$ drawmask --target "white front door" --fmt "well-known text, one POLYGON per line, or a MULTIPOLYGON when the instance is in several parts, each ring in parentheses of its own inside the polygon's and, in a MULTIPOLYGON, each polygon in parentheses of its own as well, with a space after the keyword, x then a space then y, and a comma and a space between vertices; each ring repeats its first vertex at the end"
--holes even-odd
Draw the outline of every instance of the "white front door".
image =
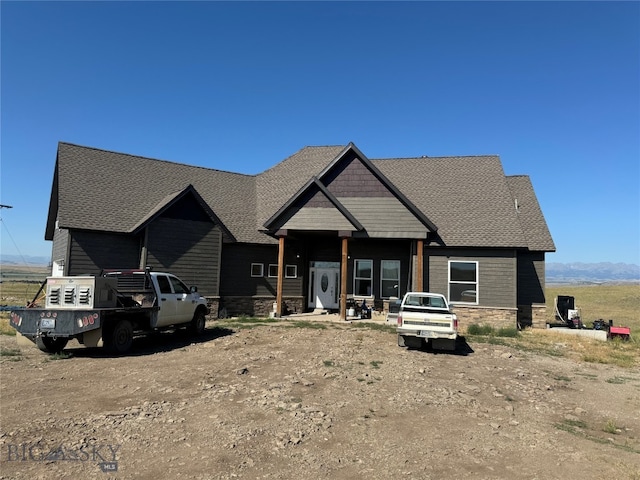
POLYGON ((327 309, 338 308, 338 278, 340 272, 338 268, 317 268, 315 274, 315 307, 318 308, 327 309))

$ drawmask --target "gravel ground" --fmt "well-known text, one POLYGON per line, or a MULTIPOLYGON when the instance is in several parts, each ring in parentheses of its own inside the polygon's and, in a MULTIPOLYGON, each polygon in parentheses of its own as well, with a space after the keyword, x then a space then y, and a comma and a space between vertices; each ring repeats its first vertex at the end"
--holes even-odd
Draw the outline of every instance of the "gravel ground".
POLYGON ((191 479, 233 478, 310 479, 472 478, 477 479, 640 479, 640 372, 480 343, 463 343, 456 354, 400 349, 392 332, 327 319, 297 327, 291 321, 245 329, 223 328, 211 321, 204 336, 196 340, 184 334, 164 334, 137 340, 130 356, 116 357, 72 343, 60 358, 46 356, 34 347, 18 348, 15 337, 1 336, 0 479, 180 478, 191 479))

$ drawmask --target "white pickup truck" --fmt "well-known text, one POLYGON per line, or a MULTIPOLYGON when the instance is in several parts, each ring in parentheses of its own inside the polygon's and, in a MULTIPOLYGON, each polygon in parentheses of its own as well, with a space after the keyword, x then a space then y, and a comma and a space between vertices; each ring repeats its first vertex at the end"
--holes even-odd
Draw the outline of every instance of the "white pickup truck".
POLYGON ((433 349, 455 350, 456 346, 458 323, 456 315, 451 311, 445 297, 441 294, 422 292, 407 292, 402 300, 397 317, 398 346, 420 349, 425 343, 430 344, 433 349))
POLYGON ((74 338, 87 347, 105 347, 115 353, 124 353, 131 348, 135 334, 146 333, 168 328, 188 327, 194 334, 201 334, 205 328, 206 316, 209 312, 206 299, 197 293, 197 287, 188 288, 178 277, 168 273, 154 272, 147 270, 105 271, 99 276, 88 276, 48 277, 36 297, 46 288, 45 308, 30 308, 35 304, 35 300, 26 308, 13 310, 10 315, 10 325, 17 330, 19 342, 25 337, 35 343, 40 350, 49 353, 56 353, 64 349, 68 341, 74 338))

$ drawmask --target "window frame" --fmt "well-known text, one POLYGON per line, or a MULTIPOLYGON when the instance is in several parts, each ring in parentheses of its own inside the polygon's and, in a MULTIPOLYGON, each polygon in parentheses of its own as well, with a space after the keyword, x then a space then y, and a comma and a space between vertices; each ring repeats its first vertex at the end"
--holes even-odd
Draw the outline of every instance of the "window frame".
POLYGON ((476 260, 448 260, 448 281, 447 285, 448 291, 448 300, 450 304, 479 305, 479 262, 476 260), (451 268, 453 263, 459 263, 474 264, 475 277, 475 281, 453 280, 451 278, 451 268), (461 285, 470 285, 474 286, 475 296, 475 301, 473 302, 461 300, 453 300, 451 296, 451 288, 452 284, 461 285))
POLYGON ((374 298, 374 293, 373 289, 374 283, 374 263, 373 259, 354 259, 353 270, 353 293, 354 297, 361 297, 374 298), (359 262, 369 262, 371 275, 370 277, 357 277, 358 268, 357 267, 359 262), (370 291, 369 295, 365 295, 357 293, 356 285, 358 280, 368 280, 370 283, 370 291))
POLYGON ((267 275, 269 278, 277 278, 278 274, 278 264, 269 264, 268 266, 268 270, 267 275), (275 267, 275 274, 272 275, 272 268, 275 267))
POLYGON ((167 275, 157 275, 156 277, 156 281, 161 294, 169 294, 173 293, 170 280, 169 279, 167 275))
POLYGON ((297 272, 297 265, 289 264, 290 265, 285 265, 285 278, 296 278, 298 277, 297 272), (293 273, 291 276, 289 273, 289 269, 291 268, 293 269, 293 273))
POLYGON ((401 268, 401 260, 380 260, 380 297, 384 299, 388 299, 392 297, 399 298, 400 296, 400 290, 401 268), (384 277, 384 270, 385 272, 384 263, 393 263, 397 265, 397 278, 392 279, 384 277), (385 291, 383 286, 385 280, 388 281, 392 280, 396 282, 396 295, 386 296, 384 295, 385 291))
POLYGON ((252 278, 260 278, 264 276, 264 264, 260 263, 251 263, 251 268, 250 272, 252 278), (260 273, 259 274, 255 273, 254 272, 254 267, 259 267, 260 271, 260 273))

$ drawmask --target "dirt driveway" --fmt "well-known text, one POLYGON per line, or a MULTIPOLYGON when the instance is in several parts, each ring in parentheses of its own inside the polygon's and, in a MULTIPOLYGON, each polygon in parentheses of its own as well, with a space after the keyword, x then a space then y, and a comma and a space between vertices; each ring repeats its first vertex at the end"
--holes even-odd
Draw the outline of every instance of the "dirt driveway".
POLYGON ((640 479, 640 372, 527 352, 489 344, 469 344, 458 355, 399 349, 393 333, 337 323, 297 324, 290 322, 244 329, 221 328, 210 322, 205 337, 195 343, 191 337, 167 334, 137 342, 131 355, 118 358, 71 344, 70 358, 52 359, 33 348, 18 350, 15 337, 1 336, 0 479, 100 478, 187 479, 239 478, 302 479, 326 478, 345 479, 449 478, 498 479, 640 479))

